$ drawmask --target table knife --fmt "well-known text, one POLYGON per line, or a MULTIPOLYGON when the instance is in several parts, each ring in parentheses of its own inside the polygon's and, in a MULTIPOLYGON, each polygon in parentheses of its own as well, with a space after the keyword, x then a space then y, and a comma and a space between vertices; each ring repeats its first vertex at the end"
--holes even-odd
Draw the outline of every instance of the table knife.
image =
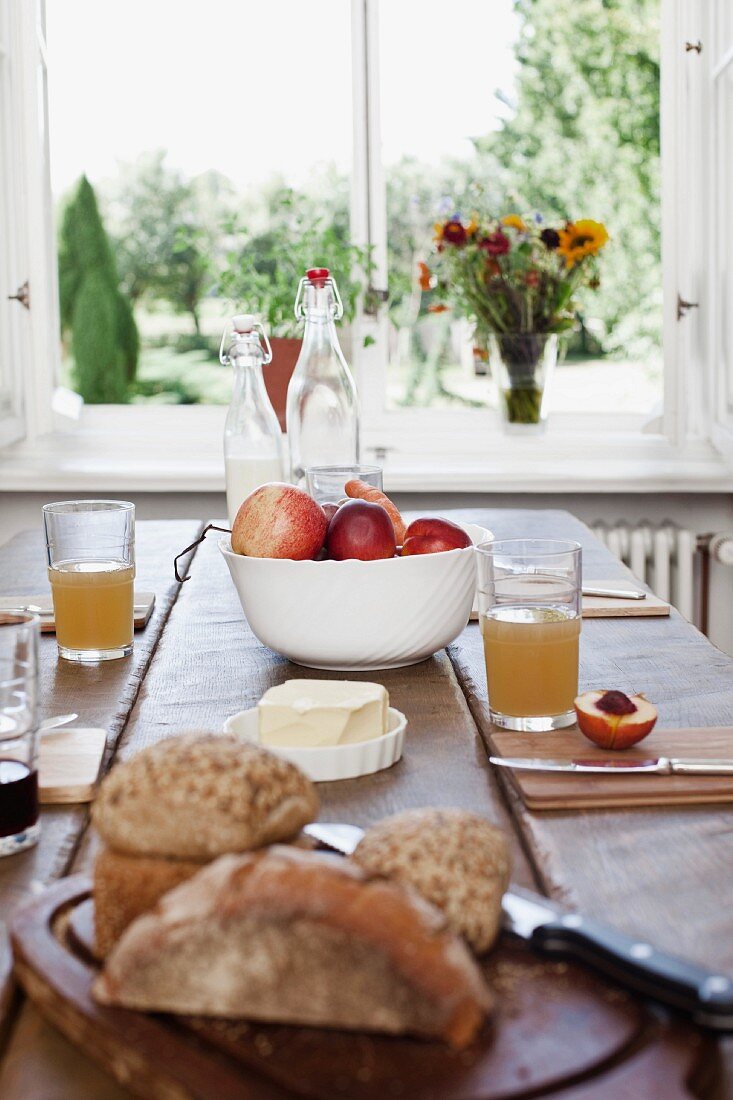
POLYGON ((586 596, 633 600, 643 600, 647 598, 647 593, 641 590, 633 589, 618 589, 588 585, 584 584, 582 588, 582 595, 586 596))
POLYGON ((687 774, 710 775, 733 775, 733 759, 714 759, 657 757, 645 759, 574 759, 568 760, 533 758, 514 758, 490 756, 490 761, 493 765, 519 770, 550 772, 594 774, 621 774, 682 775, 687 774))
MULTIPOLYGON (((514 886, 503 898, 503 927, 544 955, 568 957, 592 966, 605 975, 632 990, 690 1015, 697 1024, 722 1032, 733 1031, 733 980, 724 975, 659 951, 646 941, 618 931, 598 921, 564 909, 545 898, 514 886)), ((352 853, 365 833, 361 828, 348 824, 316 823, 305 826, 304 831, 322 845, 344 855, 352 853)))

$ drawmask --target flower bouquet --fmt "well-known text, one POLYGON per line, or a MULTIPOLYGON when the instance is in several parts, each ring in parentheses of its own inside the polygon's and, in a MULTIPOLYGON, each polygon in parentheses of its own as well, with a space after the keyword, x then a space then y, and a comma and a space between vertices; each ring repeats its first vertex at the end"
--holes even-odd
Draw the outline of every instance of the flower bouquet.
MULTIPOLYGON (((539 214, 528 220, 513 213, 500 219, 462 221, 458 214, 435 226, 435 260, 431 267, 431 287, 435 287, 440 301, 429 308, 434 311, 448 308, 447 302, 474 323, 476 345, 488 349, 490 362, 500 389, 505 419, 509 425, 542 425, 545 419, 544 400, 550 376, 557 359, 558 338, 575 324, 575 293, 581 286, 598 287, 597 256, 609 238, 604 225, 588 219, 553 227, 544 223, 539 214)), ((423 270, 420 285, 427 281, 423 270)))

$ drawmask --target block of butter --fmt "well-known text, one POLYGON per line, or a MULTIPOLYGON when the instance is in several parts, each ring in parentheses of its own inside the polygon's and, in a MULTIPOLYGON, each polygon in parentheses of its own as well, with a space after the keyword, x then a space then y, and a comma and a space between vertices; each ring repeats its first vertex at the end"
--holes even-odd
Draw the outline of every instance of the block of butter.
POLYGON ((360 742, 376 738, 387 732, 389 698, 386 689, 378 683, 338 680, 318 680, 293 679, 270 689, 262 696, 258 705, 258 723, 260 744, 275 747, 321 747, 360 742))

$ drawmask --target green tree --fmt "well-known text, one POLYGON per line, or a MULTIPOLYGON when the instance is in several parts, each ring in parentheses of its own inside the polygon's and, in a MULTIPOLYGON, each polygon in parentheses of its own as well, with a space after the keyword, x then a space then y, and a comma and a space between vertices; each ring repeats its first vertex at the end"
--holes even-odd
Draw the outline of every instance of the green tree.
POLYGON ((233 202, 234 189, 230 181, 220 173, 210 171, 190 181, 167 165, 165 151, 158 150, 140 155, 135 162, 122 165, 118 177, 104 185, 102 194, 108 214, 113 246, 123 285, 131 300, 165 301, 177 312, 190 314, 196 333, 200 334, 200 306, 215 281, 212 271, 221 250, 220 227, 233 202))
POLYGON ((99 212, 93 189, 84 175, 64 207, 59 236, 59 277, 62 332, 70 332, 74 366, 73 373, 78 392, 90 403, 126 401, 128 384, 135 378, 139 346, 136 326, 129 304, 120 292, 118 275, 112 251, 99 212))
POLYGON ((519 68, 511 116, 500 131, 477 141, 478 159, 487 158, 487 170, 499 171, 508 205, 520 211, 539 210, 550 216, 570 218, 589 217, 606 222, 612 241, 604 257, 602 285, 589 304, 589 313, 603 322, 603 347, 639 356, 661 345, 661 310, 659 127, 659 0, 514 0, 522 26, 516 52, 519 68))

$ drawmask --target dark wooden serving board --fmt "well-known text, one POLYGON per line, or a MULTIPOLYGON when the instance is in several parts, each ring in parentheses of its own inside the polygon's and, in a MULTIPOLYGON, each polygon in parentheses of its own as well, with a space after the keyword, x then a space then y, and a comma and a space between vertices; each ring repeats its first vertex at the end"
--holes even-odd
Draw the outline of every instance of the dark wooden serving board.
MULTIPOLYGON (((708 775, 581 774, 514 770, 506 769, 527 808, 532 810, 591 809, 618 807, 733 803, 733 775, 712 776, 708 775)), ((613 760, 627 762, 662 756, 684 758, 733 759, 733 727, 670 729, 655 729, 640 743, 622 752, 600 750, 583 736, 576 725, 567 729, 538 734, 517 733, 493 727, 489 735, 492 749, 497 756, 551 759, 613 760)))
POLYGON ((486 974, 497 995, 498 1014, 471 1049, 458 1053, 439 1043, 343 1032, 232 1021, 150 1015, 100 1006, 92 999, 90 987, 96 968, 89 952, 91 929, 90 883, 81 875, 60 881, 17 913, 13 923, 13 945, 17 977, 43 1015, 136 1095, 157 1100, 284 1100, 300 1096, 319 1100, 384 1100, 402 1097, 417 1100, 505 1100, 550 1094, 579 1098, 630 1074, 636 1096, 674 1098, 706 1094, 716 1061, 713 1044, 692 1028, 651 1015, 642 1004, 572 964, 544 961, 508 937, 486 962, 486 974))

